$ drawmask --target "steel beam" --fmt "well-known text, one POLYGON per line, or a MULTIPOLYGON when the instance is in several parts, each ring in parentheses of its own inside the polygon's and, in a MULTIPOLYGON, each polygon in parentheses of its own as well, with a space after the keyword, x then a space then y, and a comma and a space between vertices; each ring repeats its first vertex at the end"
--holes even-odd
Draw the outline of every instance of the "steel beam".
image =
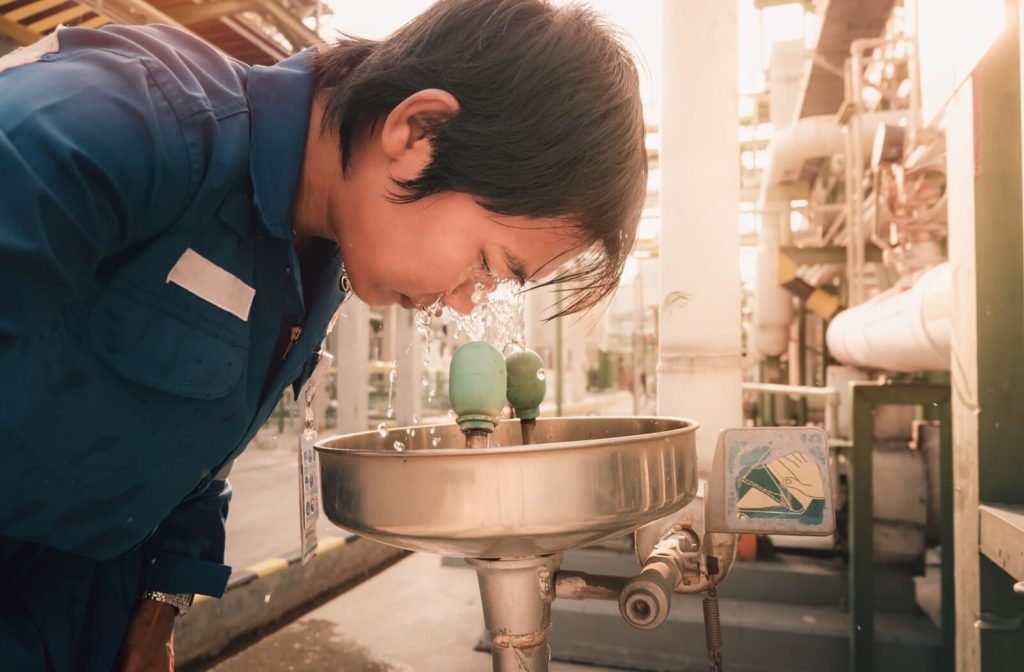
MULTIPOLYGON (((846 264, 846 246, 806 247, 782 246, 779 251, 786 256, 794 263, 798 265, 832 264, 841 265, 846 264)), ((865 245, 865 260, 871 262, 882 262, 882 251, 873 245, 865 245)))
POLYGON ((6 13, 6 16, 9 20, 17 22, 45 11, 53 8, 66 2, 66 0, 38 0, 6 13))
POLYGON ((274 0, 254 0, 255 4, 265 13, 269 16, 297 51, 305 47, 312 46, 323 42, 319 35, 305 26, 300 19, 274 0))
POLYGON ((91 7, 84 5, 77 4, 72 7, 48 16, 29 24, 28 28, 39 33, 43 33, 69 21, 76 19, 92 11, 91 7))
POLYGON ((0 32, 10 37, 23 46, 34 43, 42 37, 41 35, 32 31, 18 23, 9 19, 5 15, 0 15, 0 32))
POLYGON ((873 531, 873 431, 875 406, 907 405, 939 407, 940 415, 940 529, 942 549, 942 663, 944 672, 954 670, 955 632, 955 605, 953 589, 954 544, 952 514, 952 446, 950 428, 950 387, 944 384, 922 383, 883 384, 853 383, 853 435, 848 486, 849 495, 850 603, 850 651, 849 668, 851 672, 872 672, 874 665, 873 531))
MULTIPOLYGON (((1024 506, 1024 453, 1020 448, 1024 427, 1021 400, 1024 394, 1024 267, 1022 263, 1022 164, 1020 19, 1018 0, 1006 0, 1006 29, 976 65, 972 79, 975 117, 974 243, 976 320, 974 324, 977 348, 976 367, 976 459, 978 505, 1024 506)), ((984 555, 974 558, 978 564, 977 584, 979 612, 973 625, 979 633, 980 668, 988 672, 1020 670, 1024 649, 1022 628, 987 627, 987 622, 1013 618, 1022 613, 1021 600, 1012 593, 1012 577, 984 555)), ((977 507, 972 513, 980 536, 981 510, 977 507)))
POLYGON ((984 505, 979 508, 980 520, 980 543, 981 551, 1017 581, 1024 581, 1024 506, 996 506, 984 505))
POLYGON ((217 19, 225 16, 229 16, 247 11, 258 11, 252 0, 208 0, 208 1, 196 4, 185 4, 168 7, 163 11, 171 17, 184 25, 189 25, 217 19))

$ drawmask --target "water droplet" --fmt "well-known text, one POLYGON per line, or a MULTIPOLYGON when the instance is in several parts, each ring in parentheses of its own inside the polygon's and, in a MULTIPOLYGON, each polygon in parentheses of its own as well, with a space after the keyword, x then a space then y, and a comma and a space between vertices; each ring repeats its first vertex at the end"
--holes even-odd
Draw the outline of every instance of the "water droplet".
POLYGON ((393 405, 389 404, 386 410, 386 415, 389 419, 393 418, 394 414, 394 410, 393 405))
POLYGON ((421 381, 422 386, 425 388, 429 387, 430 383, 430 379, 428 375, 424 374, 421 381))
POLYGON ((266 593, 264 597, 264 604, 269 603, 271 597, 270 593, 266 593))
POLYGON ((388 430, 385 423, 381 422, 377 427, 377 433, 383 438, 387 438, 388 430))
POLYGON ((436 427, 431 427, 430 430, 429 434, 434 435, 436 432, 436 427))
POLYGON ((395 451, 400 452, 404 451, 406 446, 402 441, 395 441, 393 445, 395 450, 395 451))
POLYGON ((389 374, 389 383, 394 384, 397 380, 397 369, 393 368, 392 368, 389 374))
POLYGON ((542 381, 546 380, 546 373, 544 369, 539 369, 536 375, 537 379, 542 381))
POLYGON ((419 423, 419 416, 414 414, 412 417, 412 422, 414 425, 419 423))
POLYGON ((447 412, 447 416, 449 419, 454 421, 456 419, 456 415, 454 411, 455 410, 449 409, 447 412))
POLYGON ((437 447, 441 440, 440 437, 434 437, 431 441, 431 443, 433 447, 437 447))

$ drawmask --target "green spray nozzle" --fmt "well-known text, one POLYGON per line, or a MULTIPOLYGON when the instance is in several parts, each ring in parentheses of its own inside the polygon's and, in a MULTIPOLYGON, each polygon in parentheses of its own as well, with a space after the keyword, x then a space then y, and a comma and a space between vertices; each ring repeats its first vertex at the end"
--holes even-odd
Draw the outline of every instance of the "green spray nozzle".
POLYGON ((511 354, 506 358, 507 378, 507 399, 516 412, 516 416, 522 420, 531 420, 537 418, 546 392, 546 384, 543 366, 543 361, 539 355, 531 350, 523 350, 511 354))
POLYGON ((449 380, 449 397, 459 425, 463 431, 476 430, 493 431, 500 419, 501 411, 505 403, 507 383, 506 363, 499 351, 485 342, 475 341, 466 344, 457 350, 451 361, 449 380))

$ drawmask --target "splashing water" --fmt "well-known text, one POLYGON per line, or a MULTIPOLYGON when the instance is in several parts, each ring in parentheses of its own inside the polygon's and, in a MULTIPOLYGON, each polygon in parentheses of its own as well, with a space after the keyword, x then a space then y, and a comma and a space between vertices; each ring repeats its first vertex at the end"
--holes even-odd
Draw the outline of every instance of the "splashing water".
POLYGON ((385 423, 381 422, 377 427, 377 431, 381 438, 386 438, 388 434, 388 430, 385 423))
POLYGON ((401 441, 395 441, 393 445, 395 451, 400 452, 404 451, 406 447, 405 443, 401 441))
MULTIPOLYGON (((468 315, 463 315, 443 304, 443 299, 439 299, 432 305, 417 311, 415 322, 423 335, 429 335, 431 320, 439 316, 445 324, 454 324, 454 335, 457 340, 464 334, 469 341, 484 341, 492 345, 505 355, 523 346, 524 316, 523 312, 524 294, 517 281, 496 281, 492 275, 475 282, 472 295, 473 309, 468 315)), ((424 359, 425 365, 430 352, 425 352, 424 359)))
POLYGON ((441 441, 440 437, 436 437, 432 438, 431 443, 433 447, 437 447, 441 441))
POLYGON ((537 379, 542 381, 546 380, 546 373, 544 369, 539 369, 536 375, 537 379))

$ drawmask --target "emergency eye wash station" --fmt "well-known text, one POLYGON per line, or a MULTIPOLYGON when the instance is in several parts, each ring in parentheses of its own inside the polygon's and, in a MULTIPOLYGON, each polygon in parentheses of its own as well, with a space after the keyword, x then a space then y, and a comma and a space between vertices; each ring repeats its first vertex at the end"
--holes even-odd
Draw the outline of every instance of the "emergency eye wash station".
POLYGON ((375 431, 332 437, 318 443, 324 510, 333 524, 376 541, 409 550, 465 558, 477 571, 495 672, 546 672, 551 603, 555 598, 616 600, 624 621, 641 630, 659 627, 667 617, 673 593, 705 593, 704 610, 710 669, 721 669, 721 639, 715 590, 734 564, 737 533, 828 535, 835 529, 825 432, 812 428, 731 429, 721 432, 710 476, 699 494, 694 420, 655 417, 589 417, 537 418, 545 389, 540 357, 526 350, 505 357, 484 342, 463 345, 453 358, 449 381, 457 424, 394 429, 384 436, 375 431), (613 538, 633 531, 640 572, 634 576, 605 576, 559 571, 563 551, 613 538), (500 421, 506 399, 519 421, 500 421), (394 450, 396 436, 402 438, 406 449, 394 450))

